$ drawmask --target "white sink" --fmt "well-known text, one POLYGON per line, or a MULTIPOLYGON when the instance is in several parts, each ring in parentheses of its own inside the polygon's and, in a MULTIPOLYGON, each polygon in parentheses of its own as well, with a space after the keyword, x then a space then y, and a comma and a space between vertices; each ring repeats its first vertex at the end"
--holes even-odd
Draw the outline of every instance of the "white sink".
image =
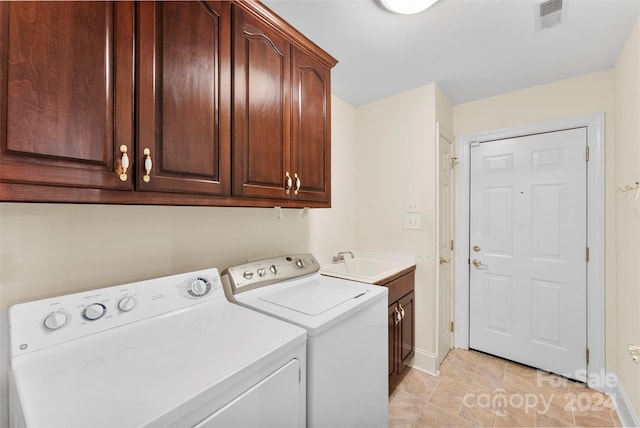
POLYGON ((373 283, 385 278, 391 276, 404 269, 406 264, 393 261, 365 258, 347 258, 345 261, 323 265, 320 271, 324 275, 340 277, 340 278, 351 279, 362 282, 373 283))

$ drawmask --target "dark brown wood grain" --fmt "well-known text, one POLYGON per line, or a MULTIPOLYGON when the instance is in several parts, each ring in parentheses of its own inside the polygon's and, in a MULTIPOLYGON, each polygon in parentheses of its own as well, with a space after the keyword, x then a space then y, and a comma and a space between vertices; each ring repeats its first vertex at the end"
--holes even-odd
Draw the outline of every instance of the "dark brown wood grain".
POLYGON ((132 189, 131 180, 124 182, 119 179, 120 145, 133 149, 133 4, 129 2, 0 2, 0 86, 2 90, 0 105, 0 180, 27 183, 44 183, 69 186, 132 189))
POLYGON ((0 201, 236 206, 330 207, 330 69, 337 61, 256 0, 237 1, 139 2, 0 2, 0 201), (302 185, 299 193, 285 191, 285 173, 298 174, 302 185), (121 145, 126 148, 130 166, 125 180, 121 179, 122 161, 121 145), (145 182, 145 149, 149 149, 153 165, 149 180, 145 182))
POLYGON ((230 117, 230 84, 223 82, 222 75, 228 83, 230 68, 230 2, 183 2, 162 1, 138 3, 138 61, 137 108, 138 120, 136 176, 137 190, 230 195, 231 188, 230 117), (143 180, 144 173, 145 149, 149 149, 153 167, 148 182, 143 180))

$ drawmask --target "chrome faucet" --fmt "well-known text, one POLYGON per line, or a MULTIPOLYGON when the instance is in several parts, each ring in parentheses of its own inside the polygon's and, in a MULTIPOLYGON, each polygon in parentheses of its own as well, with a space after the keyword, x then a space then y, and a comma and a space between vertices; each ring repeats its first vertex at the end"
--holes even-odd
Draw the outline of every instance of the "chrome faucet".
POLYGON ((345 261, 345 258, 344 258, 346 254, 350 255, 352 259, 355 258, 354 254, 350 251, 342 251, 338 253, 338 255, 333 257, 332 260, 333 263, 337 263, 343 261, 345 261))

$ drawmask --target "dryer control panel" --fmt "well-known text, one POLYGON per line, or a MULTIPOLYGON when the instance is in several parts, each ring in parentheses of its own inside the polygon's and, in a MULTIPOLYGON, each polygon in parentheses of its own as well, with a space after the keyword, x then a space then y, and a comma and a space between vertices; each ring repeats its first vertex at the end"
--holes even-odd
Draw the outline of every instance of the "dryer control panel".
POLYGON ((314 273, 320 269, 320 265, 312 254, 308 253, 302 253, 275 257, 263 259, 228 268, 222 272, 223 282, 225 293, 229 299, 234 300, 232 296, 241 292, 286 280, 314 273))

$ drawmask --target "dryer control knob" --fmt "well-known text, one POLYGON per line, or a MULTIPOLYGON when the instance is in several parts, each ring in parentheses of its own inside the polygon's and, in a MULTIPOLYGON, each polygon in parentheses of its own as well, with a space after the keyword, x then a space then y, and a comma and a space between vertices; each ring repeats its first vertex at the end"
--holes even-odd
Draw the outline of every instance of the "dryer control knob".
POLYGON ((295 265, 299 268, 301 269, 304 268, 304 264, 302 260, 302 259, 297 258, 299 259, 296 259, 295 261, 295 265))
POLYGON ((265 268, 261 267, 257 270, 257 272, 259 277, 264 277, 266 274, 266 272, 265 268))
POLYGON ((200 297, 206 295, 210 289, 210 285, 206 279, 201 278, 197 278, 197 279, 193 281, 189 287, 189 294, 196 297, 200 297))
POLYGON ((270 270, 274 275, 277 274, 277 268, 274 263, 270 266, 270 270))
POLYGON ((128 312, 135 308, 136 304, 136 300, 134 297, 130 296, 124 296, 118 303, 118 309, 123 312, 128 312))
POLYGON ((252 279, 254 274, 252 274, 254 273, 250 271, 246 271, 243 273, 243 277, 246 279, 252 279))
POLYGON ((90 321, 94 321, 100 319, 106 312, 106 308, 103 304, 97 303, 93 303, 85 308, 83 312, 83 316, 86 320, 90 321))
POLYGON ((59 329, 65 325, 68 321, 68 317, 65 313, 61 312, 53 312, 46 317, 43 324, 49 330, 53 331, 59 329))

